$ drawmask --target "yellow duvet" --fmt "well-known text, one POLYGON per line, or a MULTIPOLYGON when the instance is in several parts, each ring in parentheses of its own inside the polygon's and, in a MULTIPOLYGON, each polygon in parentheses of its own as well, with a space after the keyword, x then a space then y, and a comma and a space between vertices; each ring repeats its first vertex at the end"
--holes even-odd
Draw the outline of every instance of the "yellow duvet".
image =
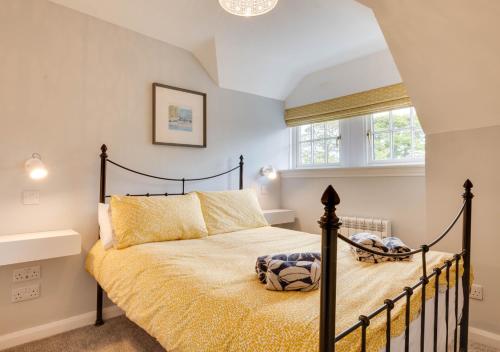
MULTIPOLYGON (((210 236, 206 238, 143 244, 119 250, 113 249, 104 251, 100 242, 96 243, 87 257, 86 267, 107 293, 110 299, 125 311, 127 316, 153 336, 170 352, 183 351, 250 351, 254 352, 263 351, 318 351, 320 291, 306 292, 286 292, 268 291, 258 280, 254 270, 257 256, 274 253, 320 250, 320 236, 272 227, 260 228, 210 236)), ((398 295, 403 287, 415 284, 422 275, 420 257, 411 262, 391 262, 375 264, 356 262, 347 246, 339 242, 337 297, 337 334, 355 323, 360 314, 368 314, 383 304, 383 300, 398 295)), ((372 321, 368 333, 369 351, 378 351, 385 343, 385 313, 372 321)), ((404 312, 400 303, 393 311, 392 336, 400 336, 404 331, 404 312)), ((359 330, 337 343, 337 351, 359 351, 359 330)), ((441 263, 451 255, 431 251, 428 255, 429 269, 441 263)), ((412 320, 417 316, 420 305, 420 294, 417 290, 412 299, 412 320)), ((427 298, 433 297, 433 282, 428 287, 427 298)))

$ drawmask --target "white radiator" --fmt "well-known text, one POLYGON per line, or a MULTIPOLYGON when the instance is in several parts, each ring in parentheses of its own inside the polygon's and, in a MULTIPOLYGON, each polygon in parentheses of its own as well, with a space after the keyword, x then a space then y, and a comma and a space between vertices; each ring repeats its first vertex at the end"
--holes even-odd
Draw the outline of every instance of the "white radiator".
POLYGON ((391 221, 384 219, 372 219, 355 217, 341 216, 340 218, 342 225, 339 233, 347 237, 360 232, 366 232, 375 234, 383 238, 388 237, 392 235, 391 228, 391 221))

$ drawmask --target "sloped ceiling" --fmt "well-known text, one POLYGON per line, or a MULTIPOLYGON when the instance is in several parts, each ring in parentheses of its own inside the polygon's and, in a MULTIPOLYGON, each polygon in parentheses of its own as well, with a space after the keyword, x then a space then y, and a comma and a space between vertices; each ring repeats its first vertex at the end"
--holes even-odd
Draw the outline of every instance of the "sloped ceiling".
POLYGON ((359 2, 372 7, 383 31, 402 78, 417 109, 426 134, 438 133, 500 125, 500 107, 498 95, 500 90, 500 20, 500 1, 482 0, 471 1, 467 0, 397 0, 359 0, 359 2))
POLYGON ((53 2, 188 50, 195 55, 215 82, 221 87, 277 99, 284 100, 302 78, 310 73, 385 49, 387 45, 371 10, 353 0, 280 0, 275 10, 266 15, 250 18, 237 17, 226 13, 219 5, 217 0, 50 0, 53 2))

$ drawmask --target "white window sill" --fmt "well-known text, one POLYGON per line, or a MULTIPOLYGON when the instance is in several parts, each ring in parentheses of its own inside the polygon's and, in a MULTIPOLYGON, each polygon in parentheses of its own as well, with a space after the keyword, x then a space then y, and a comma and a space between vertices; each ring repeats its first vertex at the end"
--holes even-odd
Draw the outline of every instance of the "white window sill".
POLYGON ((385 165, 383 166, 371 166, 367 167, 345 168, 335 167, 329 168, 307 168, 283 170, 279 171, 281 178, 335 178, 358 177, 421 177, 425 176, 425 165, 385 165))

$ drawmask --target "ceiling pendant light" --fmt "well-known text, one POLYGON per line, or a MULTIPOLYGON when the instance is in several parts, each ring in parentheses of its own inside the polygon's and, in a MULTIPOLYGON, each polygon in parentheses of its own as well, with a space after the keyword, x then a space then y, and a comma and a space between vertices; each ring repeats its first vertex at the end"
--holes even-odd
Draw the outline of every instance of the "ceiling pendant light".
POLYGON ((230 13, 234 15, 248 17, 261 15, 266 13, 272 10, 277 4, 278 0, 218 0, 223 9, 230 13))

